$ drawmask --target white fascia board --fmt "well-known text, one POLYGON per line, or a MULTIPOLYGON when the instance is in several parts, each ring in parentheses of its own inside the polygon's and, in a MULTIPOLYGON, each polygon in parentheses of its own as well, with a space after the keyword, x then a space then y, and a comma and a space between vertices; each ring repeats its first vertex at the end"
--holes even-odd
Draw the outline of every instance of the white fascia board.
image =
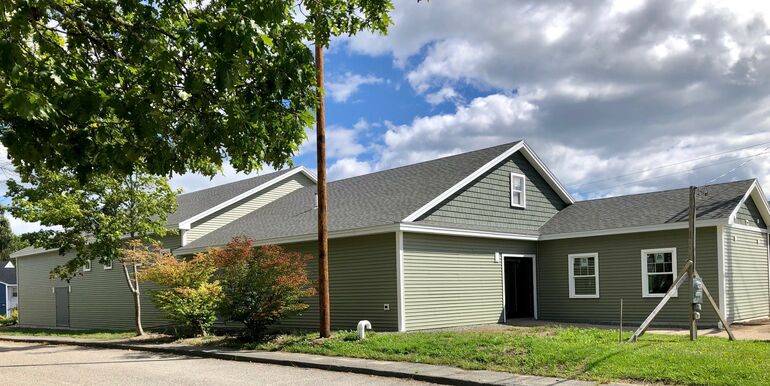
MULTIPOLYGON (((359 236, 393 232, 398 231, 398 224, 388 224, 384 225, 355 229, 329 232, 329 239, 359 236)), ((318 238, 316 233, 293 236, 268 239, 258 240, 254 240, 254 246, 269 245, 274 245, 291 243, 309 241, 316 241, 318 238)), ((179 250, 184 248, 179 248, 173 251, 173 255, 187 255, 202 252, 213 247, 223 247, 224 244, 213 245, 198 247, 181 251, 179 250)))
POLYGON ((316 177, 303 166, 301 166, 293 170, 262 184, 243 193, 219 204, 210 208, 207 210, 185 220, 179 222, 178 229, 185 230, 191 229, 192 223, 242 200, 261 191, 288 179, 293 176, 300 173, 303 174, 315 183, 317 182, 316 177))
POLYGON ((732 211, 729 217, 728 222, 729 224, 733 224, 739 210, 748 197, 750 197, 756 186, 756 179, 752 184, 747 190, 744 194, 744 195, 732 211))
POLYGON ((515 153, 520 150, 524 156, 565 202, 573 204, 574 200, 561 183, 556 178, 525 142, 522 140, 468 176, 402 220, 402 222, 413 222, 430 210, 454 194, 474 181, 488 171, 502 163, 515 153))
MULTIPOLYGON (((539 238, 539 240, 557 240, 562 239, 577 238, 623 234, 660 231, 680 229, 685 229, 689 227, 688 222, 677 222, 677 223, 653 225, 633 227, 608 229, 589 231, 542 235, 539 238)), ((707 220, 697 221, 696 227, 701 228, 722 225, 727 225, 726 219, 719 219, 715 220, 707 220)))
POLYGON ((401 223, 399 229, 404 232, 433 234, 457 236, 501 239, 537 241, 540 237, 537 235, 519 234, 511 232, 500 232, 462 229, 457 228, 421 225, 417 223, 401 223))
POLYGON ((572 205, 575 201, 563 185, 548 168, 545 164, 530 147, 526 142, 522 141, 523 145, 521 150, 526 159, 532 164, 539 173, 549 184, 556 192, 562 200, 572 205))
POLYGON ((520 141, 510 148, 471 174, 467 176, 459 182, 402 220, 404 222, 413 222, 428 211, 479 177, 492 168, 496 166, 508 158, 517 151, 523 147, 523 141, 520 141))

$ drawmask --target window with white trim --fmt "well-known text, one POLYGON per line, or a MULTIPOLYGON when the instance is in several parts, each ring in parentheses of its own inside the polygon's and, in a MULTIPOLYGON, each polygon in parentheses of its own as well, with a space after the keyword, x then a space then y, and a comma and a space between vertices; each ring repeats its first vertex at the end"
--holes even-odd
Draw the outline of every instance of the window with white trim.
POLYGON ((113 268, 113 262, 111 261, 109 261, 104 263, 104 268, 105 270, 109 270, 113 268))
POLYGON ((572 254, 568 255, 569 280, 569 298, 599 298, 598 253, 583 253, 581 254, 572 254))
MULTIPOLYGON (((642 290, 643 297, 664 297, 676 278, 676 269, 677 265, 676 252, 676 248, 661 248, 659 249, 649 249, 641 251, 642 275, 642 290)), ((678 296, 675 291, 674 296, 678 296)))
POLYGON ((88 272, 91 271, 92 267, 92 263, 91 260, 89 260, 84 264, 83 269, 84 272, 88 272))
POLYGON ((513 207, 526 208, 526 178, 523 174, 511 173, 510 176, 510 184, 511 202, 511 206, 513 207))

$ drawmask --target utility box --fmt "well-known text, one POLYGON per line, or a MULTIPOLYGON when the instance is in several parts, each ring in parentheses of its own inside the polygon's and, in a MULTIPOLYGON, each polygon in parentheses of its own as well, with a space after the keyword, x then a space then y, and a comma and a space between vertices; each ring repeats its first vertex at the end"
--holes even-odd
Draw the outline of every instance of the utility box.
POLYGON ((699 304, 699 305, 703 303, 703 280, 699 277, 694 277, 692 280, 692 303, 695 304, 699 304))

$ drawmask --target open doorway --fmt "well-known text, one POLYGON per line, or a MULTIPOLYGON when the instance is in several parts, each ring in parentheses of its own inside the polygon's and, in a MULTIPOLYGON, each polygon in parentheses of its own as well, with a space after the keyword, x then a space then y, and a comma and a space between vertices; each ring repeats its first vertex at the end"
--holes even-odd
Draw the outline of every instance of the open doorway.
POLYGON ((535 261, 534 257, 526 256, 504 256, 504 271, 505 319, 530 318, 536 318, 535 269, 535 261))

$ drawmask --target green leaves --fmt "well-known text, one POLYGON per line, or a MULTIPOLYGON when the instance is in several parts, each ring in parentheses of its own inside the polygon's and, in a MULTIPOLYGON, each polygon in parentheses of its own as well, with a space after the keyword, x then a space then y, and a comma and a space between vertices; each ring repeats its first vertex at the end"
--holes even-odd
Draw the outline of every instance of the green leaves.
POLYGON ((304 25, 293 19, 294 2, 266 0, 214 1, 191 8, 176 0, 143 1, 139 0, 55 0, 47 1, 9 0, 2 5, 6 17, 0 18, 0 136, 16 166, 25 164, 34 168, 74 170, 81 179, 101 173, 130 175, 136 169, 159 175, 192 171, 211 175, 218 171, 224 159, 230 159, 242 172, 257 169, 266 163, 277 168, 291 162, 292 152, 305 137, 306 120, 296 118, 310 111, 315 103, 313 58, 305 42, 304 25), (255 135, 242 121, 259 122, 260 135, 255 135), (242 112, 235 122, 229 112, 242 112))
POLYGON ((73 251, 77 257, 54 269, 52 276, 68 279, 74 276, 86 261, 95 260, 105 262, 119 259, 121 250, 130 238, 149 242, 170 232, 166 228, 166 216, 176 210, 176 193, 168 184, 165 178, 142 173, 115 177, 104 174, 92 174, 87 181, 81 182, 73 171, 53 171, 45 169, 34 172, 24 167, 20 171, 21 181, 8 180, 8 196, 12 199, 11 204, 2 209, 27 222, 38 222, 43 226, 51 228, 23 235, 37 247, 59 250, 62 254, 73 251))

